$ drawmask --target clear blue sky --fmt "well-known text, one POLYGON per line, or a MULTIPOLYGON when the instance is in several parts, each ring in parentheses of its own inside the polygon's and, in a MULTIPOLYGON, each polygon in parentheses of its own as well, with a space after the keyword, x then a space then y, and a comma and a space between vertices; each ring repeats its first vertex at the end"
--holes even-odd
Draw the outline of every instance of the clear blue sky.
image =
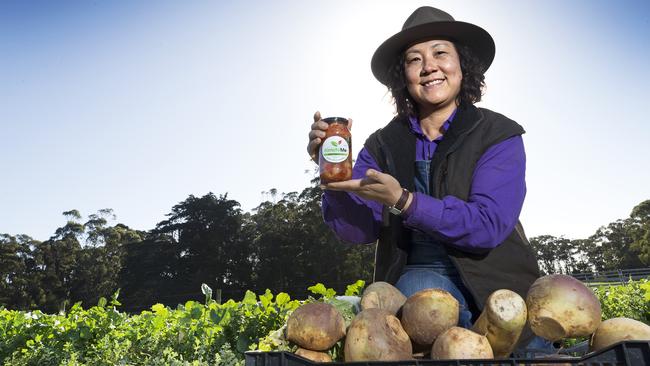
POLYGON ((650 197, 650 126, 647 109, 650 80, 650 4, 646 1, 435 1, 257 1, 9 1, 0 2, 0 233, 26 234, 43 241, 65 222, 61 212, 77 208, 85 216, 103 208, 113 208, 120 222, 144 231, 153 228, 173 206, 191 194, 226 193, 248 212, 268 197, 261 193, 275 187, 280 192, 300 191, 309 184, 311 165, 304 150, 311 114, 318 108, 324 114, 354 117, 353 148, 356 152, 368 135, 392 118, 392 106, 384 88, 372 77, 369 66, 371 54, 382 41, 400 29, 405 18, 419 5, 437 5, 457 18, 483 26, 494 36, 497 47, 496 60, 486 76, 488 87, 482 105, 513 118, 526 128, 528 195, 521 218, 530 236, 545 234, 586 237, 602 225, 628 216, 633 206, 650 197))

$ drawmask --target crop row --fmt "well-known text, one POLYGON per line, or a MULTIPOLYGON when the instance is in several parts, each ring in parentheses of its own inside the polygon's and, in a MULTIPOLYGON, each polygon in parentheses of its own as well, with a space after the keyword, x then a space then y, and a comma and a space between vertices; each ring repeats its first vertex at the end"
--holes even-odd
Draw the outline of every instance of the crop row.
MULTIPOLYGON (((84 309, 79 302, 62 314, 46 314, 37 310, 29 312, 0 309, 0 365, 170 365, 174 366, 197 365, 243 365, 243 352, 254 349, 268 350, 289 349, 277 336, 279 330, 284 324, 289 314, 305 301, 317 301, 312 298, 300 301, 285 293, 273 294, 268 290, 263 294, 257 295, 249 291, 241 301, 230 300, 221 304, 212 299, 211 290, 206 286, 202 289, 206 297, 205 302, 187 301, 174 309, 158 304, 138 314, 127 314, 119 310, 118 292, 109 300, 102 298, 96 306, 84 309)), ((650 283, 647 279, 620 286, 596 287, 595 292, 601 301, 604 319, 623 316, 650 323, 650 283)), ((351 312, 352 308, 336 300, 334 291, 320 284, 309 288, 318 300, 332 303, 344 312, 351 312)), ((347 287, 346 295, 358 295, 363 287, 363 280, 347 287)))

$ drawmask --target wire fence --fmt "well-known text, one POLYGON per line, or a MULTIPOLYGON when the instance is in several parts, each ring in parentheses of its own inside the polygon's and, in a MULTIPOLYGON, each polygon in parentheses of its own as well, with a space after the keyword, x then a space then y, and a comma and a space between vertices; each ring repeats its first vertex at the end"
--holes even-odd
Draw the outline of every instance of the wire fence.
POLYGON ((650 278, 650 267, 646 268, 630 269, 604 271, 600 271, 576 273, 572 273, 571 276, 589 285, 610 284, 624 284, 631 280, 633 281, 650 278))

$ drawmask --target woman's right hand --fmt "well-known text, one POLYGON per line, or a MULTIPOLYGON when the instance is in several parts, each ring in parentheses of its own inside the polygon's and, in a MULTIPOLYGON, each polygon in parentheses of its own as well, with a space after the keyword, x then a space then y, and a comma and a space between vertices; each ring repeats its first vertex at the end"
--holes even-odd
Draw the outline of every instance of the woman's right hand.
POLYGON ((326 134, 328 128, 328 124, 321 120, 321 116, 319 111, 316 111, 313 117, 314 122, 311 126, 309 134, 309 142, 307 146, 307 151, 312 160, 318 165, 318 148, 326 134))
MULTIPOLYGON (((320 111, 315 111, 313 118, 314 122, 312 123, 310 131, 308 136, 309 140, 307 147, 307 151, 312 160, 318 165, 318 149, 321 143, 323 138, 326 136, 326 132, 329 126, 326 122, 322 121, 320 111)), ((351 129, 352 124, 352 120, 350 117, 348 120, 348 129, 351 129)))

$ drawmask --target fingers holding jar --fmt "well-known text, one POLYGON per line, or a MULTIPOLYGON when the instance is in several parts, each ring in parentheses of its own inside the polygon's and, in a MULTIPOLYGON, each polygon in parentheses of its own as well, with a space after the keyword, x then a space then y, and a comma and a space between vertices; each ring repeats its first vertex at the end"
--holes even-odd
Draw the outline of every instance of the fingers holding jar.
POLYGON ((308 135, 309 138, 309 142, 307 146, 307 151, 309 155, 314 162, 318 164, 318 148, 326 134, 329 124, 323 121, 321 118, 320 112, 316 111, 313 117, 314 121, 310 127, 310 131, 308 135))

